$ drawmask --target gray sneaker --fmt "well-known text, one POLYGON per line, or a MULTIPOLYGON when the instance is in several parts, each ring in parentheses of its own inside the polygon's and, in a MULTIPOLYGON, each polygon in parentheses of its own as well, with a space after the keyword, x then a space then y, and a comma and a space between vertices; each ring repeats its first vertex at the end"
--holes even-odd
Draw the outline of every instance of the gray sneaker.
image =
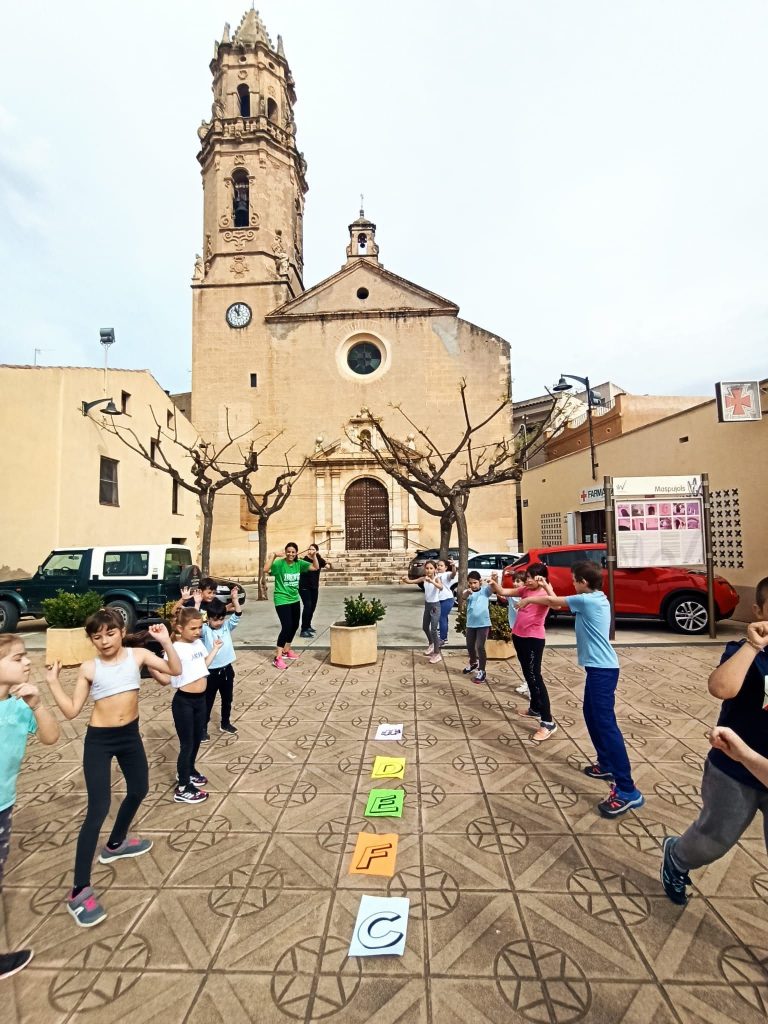
POLYGON ((68 899, 66 903, 68 910, 78 925, 85 928, 94 926, 102 922, 107 916, 106 912, 90 886, 86 886, 76 897, 68 899))
POLYGON ((137 838, 126 838, 116 849, 111 849, 107 846, 103 846, 98 859, 101 864, 106 864, 118 859, 136 857, 148 852, 152 848, 153 842, 148 839, 141 839, 137 838))

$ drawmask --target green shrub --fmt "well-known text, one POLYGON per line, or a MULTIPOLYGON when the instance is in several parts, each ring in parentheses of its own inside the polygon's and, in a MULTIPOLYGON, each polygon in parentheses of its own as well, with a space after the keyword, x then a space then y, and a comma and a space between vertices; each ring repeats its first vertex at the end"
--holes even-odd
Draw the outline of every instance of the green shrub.
POLYGON ((382 602, 376 598, 366 599, 361 593, 356 597, 349 597, 344 600, 345 617, 344 624, 348 626, 354 626, 373 625, 384 617, 386 609, 382 602))
POLYGON ((53 628, 74 628, 84 626, 88 617, 102 607, 102 598, 98 593, 91 591, 81 594, 75 594, 59 590, 55 597, 44 599, 42 603, 43 614, 49 626, 53 628))
MULTIPOLYGON (((511 630, 509 625, 507 608, 492 601, 489 605, 490 612, 491 626, 488 639, 511 642, 511 630)), ((466 635, 466 608, 464 604, 457 612, 455 630, 463 635, 466 635)))
POLYGON ((177 602, 176 600, 171 600, 155 609, 155 615, 165 620, 169 620, 173 619, 175 609, 177 602))

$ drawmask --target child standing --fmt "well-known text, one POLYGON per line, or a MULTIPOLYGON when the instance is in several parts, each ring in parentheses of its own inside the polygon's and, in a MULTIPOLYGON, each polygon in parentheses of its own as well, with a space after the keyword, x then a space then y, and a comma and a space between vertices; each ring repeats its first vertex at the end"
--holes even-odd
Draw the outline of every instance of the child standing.
POLYGON ((466 602, 466 643, 468 654, 468 664, 463 670, 463 674, 473 674, 473 682, 478 683, 486 682, 486 644, 491 625, 489 604, 492 591, 491 585, 482 586, 482 580, 479 572, 473 570, 467 574, 468 588, 465 592, 466 602))
POLYGON ((457 575, 453 562, 438 559, 436 566, 438 576, 444 585, 439 600, 439 641, 441 647, 447 644, 450 612, 453 607, 455 600, 452 588, 456 581, 457 575))
MULTIPOLYGON (((2 888, 5 861, 8 857, 17 780, 29 735, 35 733, 43 744, 50 745, 58 740, 60 732, 58 723, 43 705, 37 687, 29 681, 31 663, 21 639, 13 634, 0 635, 0 892, 2 888)), ((31 948, 0 954, 0 979, 9 977, 25 968, 34 955, 31 948)))
POLYGON ((644 804, 644 797, 634 784, 625 744, 615 716, 615 696, 619 675, 619 661, 609 639, 610 623, 610 605, 602 590, 602 570, 591 561, 576 562, 571 569, 575 595, 566 597, 533 597, 524 599, 520 604, 543 604, 553 608, 570 610, 575 616, 575 627, 579 665, 585 668, 586 678, 583 708, 585 722, 598 759, 596 763, 587 766, 582 770, 589 778, 615 781, 607 798, 596 806, 603 817, 614 818, 644 804))
MULTIPOLYGON (((520 602, 520 598, 510 596, 508 599, 508 620, 511 632, 515 623, 520 602)), ((513 577, 513 582, 512 591, 523 588, 526 576, 524 572, 516 572, 513 577)), ((514 688, 518 694, 530 699, 531 693, 527 683, 524 679, 521 684, 514 688)))
POLYGON ((557 731, 557 726, 552 716, 550 700, 541 669, 546 640, 545 621, 549 607, 534 603, 529 603, 529 599, 540 597, 555 597, 554 592, 548 581, 548 569, 543 563, 533 563, 526 568, 523 586, 508 589, 500 587, 494 580, 491 584, 496 593, 520 599, 512 630, 512 640, 529 693, 529 706, 521 715, 533 719, 539 719, 539 727, 530 738, 537 742, 544 742, 557 731))
POLYGON ((233 667, 236 657, 231 634, 240 622, 241 611, 237 589, 232 587, 231 598, 234 609, 233 613, 228 619, 226 608, 223 602, 216 600, 209 605, 207 622, 203 625, 202 640, 209 654, 213 649, 216 639, 220 640, 221 646, 208 666, 209 670, 205 694, 206 702, 206 723, 202 741, 208 741, 208 726, 217 691, 221 694, 221 706, 220 731, 231 734, 237 734, 237 728, 231 724, 231 714, 235 673, 233 667))
POLYGON ((222 646, 222 640, 215 637, 211 651, 207 650, 201 639, 203 624, 202 612, 195 608, 181 608, 176 614, 174 622, 174 639, 172 649, 176 657, 176 672, 170 662, 159 671, 153 670, 151 675, 164 685, 171 684, 175 691, 171 706, 173 719, 179 741, 179 753, 177 761, 177 785, 174 791, 174 801, 192 804, 202 803, 209 795, 203 788, 208 782, 207 778, 198 772, 195 763, 201 741, 206 729, 206 703, 205 694, 210 664, 222 646))
POLYGON ((437 575, 436 563, 429 559, 425 564, 425 576, 421 579, 410 579, 406 577, 401 578, 401 583, 408 584, 423 585, 425 601, 422 623, 422 627, 428 642, 428 647, 424 653, 433 664, 441 661, 439 634, 440 602, 440 597, 444 588, 443 582, 437 575))
MULTIPOLYGON (((87 811, 77 841, 73 887, 67 902, 69 912, 80 927, 93 927, 108 916, 91 887, 91 870, 101 828, 109 811, 111 799, 111 762, 116 758, 126 782, 126 794, 119 808, 112 831, 99 856, 100 864, 142 855, 151 849, 152 841, 127 837, 128 829, 148 790, 148 765, 139 730, 139 710, 140 670, 145 665, 149 670, 168 669, 164 661, 146 649, 123 647, 126 630, 120 612, 107 608, 92 614, 86 622, 85 631, 97 652, 97 657, 82 664, 71 697, 65 693, 59 680, 60 664, 56 663, 48 670, 46 680, 56 703, 67 719, 72 720, 79 714, 89 697, 93 699, 93 708, 84 739, 83 769, 88 797, 87 811)), ((178 671, 181 667, 164 624, 149 626, 149 634, 162 645, 171 669, 178 671)))
POLYGON ((768 576, 757 584, 753 609, 754 620, 747 628, 746 638, 726 645, 719 665, 708 678, 709 693, 723 701, 701 785, 702 808, 698 818, 680 838, 668 837, 664 840, 661 879, 665 892, 675 904, 687 904, 686 886, 691 884, 688 872, 720 859, 737 843, 759 810, 762 814, 766 845, 768 849, 768 787, 762 759, 768 757, 768 580, 768 576))

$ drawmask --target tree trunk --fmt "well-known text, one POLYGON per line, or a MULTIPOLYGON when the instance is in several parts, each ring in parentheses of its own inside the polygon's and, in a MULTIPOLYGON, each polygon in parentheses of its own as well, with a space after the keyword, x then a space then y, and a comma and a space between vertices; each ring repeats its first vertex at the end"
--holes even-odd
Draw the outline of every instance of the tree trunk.
POLYGON ((199 499, 203 523, 200 554, 200 567, 203 577, 210 574, 210 555, 212 539, 213 511, 215 496, 215 491, 199 492, 199 499))
POLYGON ((439 558, 444 561, 448 559, 452 529, 454 521, 454 511, 450 507, 440 518, 440 535, 439 558))
POLYGON ((453 494, 451 498, 451 507, 457 531, 459 554, 457 597, 460 607, 463 607, 465 601, 464 592, 467 588, 468 536, 465 511, 468 500, 468 495, 458 494, 453 494))
POLYGON ((258 534, 258 577, 257 600, 262 601, 268 599, 267 581, 263 570, 267 560, 267 531, 268 521, 267 517, 260 516, 258 520, 257 530, 258 534))

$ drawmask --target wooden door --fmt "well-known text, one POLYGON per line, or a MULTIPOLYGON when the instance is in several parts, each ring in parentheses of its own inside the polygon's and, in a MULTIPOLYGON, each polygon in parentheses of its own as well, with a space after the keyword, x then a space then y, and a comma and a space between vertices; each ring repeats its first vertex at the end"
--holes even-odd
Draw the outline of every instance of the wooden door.
POLYGON ((351 483, 345 494, 345 525, 347 550, 390 549, 389 515, 389 502, 386 487, 380 482, 371 478, 363 478, 351 483))

